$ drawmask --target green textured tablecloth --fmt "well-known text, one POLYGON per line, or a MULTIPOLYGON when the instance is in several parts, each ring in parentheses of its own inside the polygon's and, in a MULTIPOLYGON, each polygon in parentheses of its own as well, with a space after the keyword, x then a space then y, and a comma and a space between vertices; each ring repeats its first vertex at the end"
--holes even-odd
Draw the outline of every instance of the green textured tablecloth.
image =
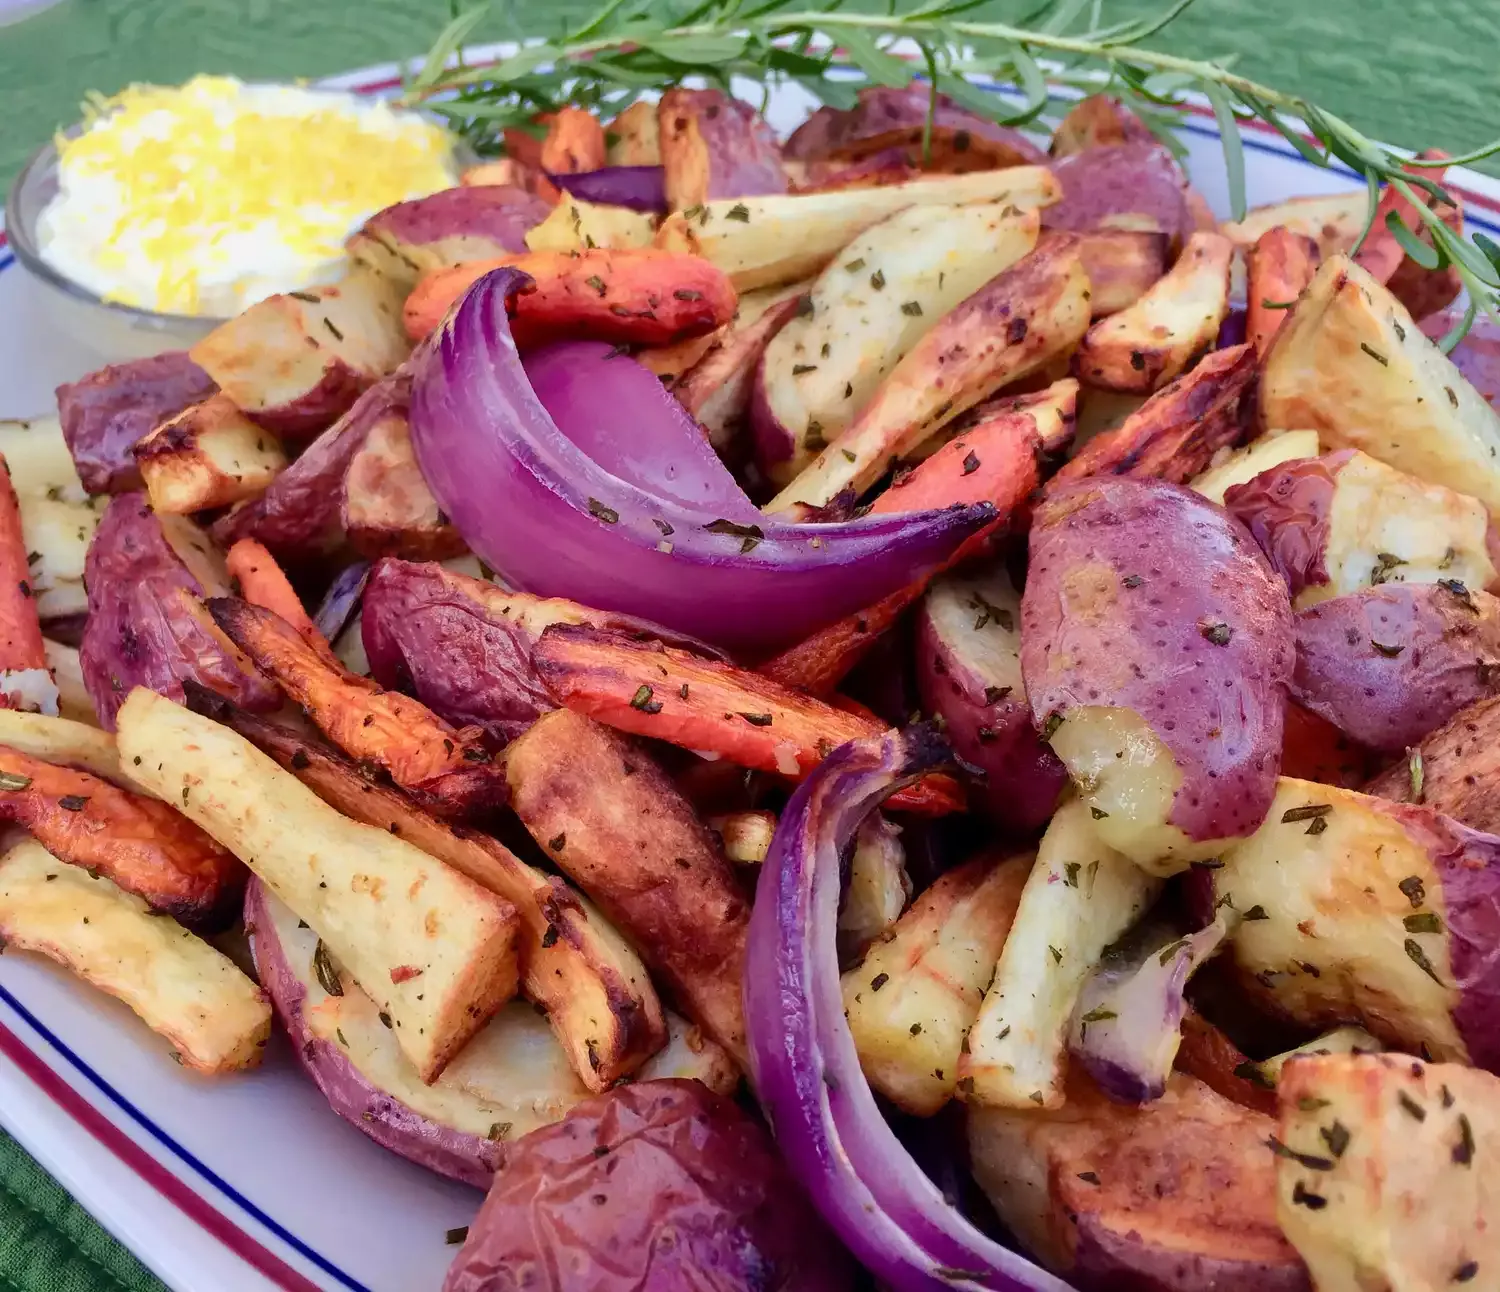
MULTIPOLYGON (((55 128, 73 121, 85 90, 113 92, 132 80, 179 81, 202 69, 265 79, 312 77, 421 52, 449 14, 448 0, 68 0, 0 30, 0 184, 7 185, 24 157, 55 128)), ((1412 147, 1442 145, 1455 154, 1500 133, 1500 0, 1199 0, 1157 43, 1174 51, 1207 57, 1236 52, 1241 72, 1272 84, 1300 90, 1377 138, 1412 147)), ((9 1139, 0 1132, 0 1292, 133 1292, 161 1287, 135 1260, 114 1243, 9 1139)), ((476 37, 496 40, 523 30, 544 33, 539 16, 588 11, 595 0, 521 0, 476 37)), ((989 12, 1013 17, 1034 7, 1032 0, 999 0, 989 12)), ((1109 0, 1108 11, 1131 14, 1157 7, 1132 0, 1109 0)))

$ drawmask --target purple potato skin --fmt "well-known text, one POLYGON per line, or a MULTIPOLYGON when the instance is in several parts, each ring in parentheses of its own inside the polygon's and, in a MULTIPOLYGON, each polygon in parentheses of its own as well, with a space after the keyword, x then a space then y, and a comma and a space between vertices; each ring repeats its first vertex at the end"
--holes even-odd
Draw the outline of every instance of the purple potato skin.
POLYGON ((1183 189, 1181 174, 1169 153, 1158 143, 1137 142, 1090 149, 1054 161, 1052 169, 1063 190, 1062 200, 1042 211, 1042 227, 1081 233, 1111 228, 1152 228, 1169 236, 1173 245, 1180 245, 1194 227, 1183 189), (1137 217, 1137 222, 1121 223, 1121 217, 1137 217))
MULTIPOLYGON (((921 143, 929 108, 929 93, 918 88, 867 87, 859 92, 858 106, 844 111, 824 106, 813 113, 783 144, 782 155, 794 161, 854 160, 895 147, 921 143)), ((932 169, 943 171, 987 170, 1017 165, 1042 165, 1048 162, 1046 154, 1019 131, 990 121, 960 106, 946 95, 939 95, 933 119, 931 134, 932 169)))
POLYGON ((503 617, 490 613, 485 605, 465 590, 465 581, 435 565, 388 558, 376 562, 364 590, 361 632, 373 675, 385 687, 407 691, 455 726, 479 725, 497 750, 524 732, 537 718, 557 707, 531 665, 532 635, 503 617))
POLYGON ((175 351, 100 369, 74 382, 59 386, 56 391, 62 432, 84 487, 91 494, 118 493, 142 488, 142 479, 131 449, 162 421, 211 396, 219 389, 213 379, 190 359, 186 351, 175 351))
MULTIPOLYGON (((1462 374, 1495 409, 1500 412, 1500 327, 1482 311, 1473 321, 1469 331, 1449 355, 1462 374)), ((1463 317, 1464 310, 1451 308, 1428 316, 1420 321, 1419 327, 1433 341, 1441 340, 1463 317)))
POLYGON ((777 142, 762 118, 747 104, 730 97, 719 89, 668 89, 659 105, 658 118, 666 197, 670 208, 679 210, 714 199, 786 193, 789 186, 777 142))
POLYGON ((1284 578, 1293 599, 1310 585, 1325 585, 1330 581, 1324 561, 1327 549, 1337 472, 1355 451, 1345 450, 1314 458, 1299 459, 1278 464, 1245 483, 1228 488, 1223 506, 1248 528, 1276 571, 1284 578))
POLYGON ((343 416, 325 431, 257 498, 223 516, 212 528, 214 538, 225 549, 241 538, 256 538, 281 559, 296 561, 319 557, 342 540, 343 483, 348 467, 373 428, 386 417, 406 418, 411 379, 400 371, 365 390, 343 416))
POLYGON ((1075 1264, 1068 1271, 1068 1279, 1082 1292, 1203 1292, 1313 1292, 1310 1277, 1301 1264, 1225 1259, 1153 1244, 1139 1234, 1115 1229, 1096 1213, 1085 1213, 1079 1217, 1075 1264))
POLYGON ((275 932, 260 879, 252 878, 246 890, 244 920, 259 981, 269 995, 302 1065, 337 1114, 386 1149, 427 1168, 481 1190, 488 1188, 505 1159, 508 1145, 432 1122, 369 1082, 338 1047, 317 1036, 306 1025, 301 1011, 308 985, 299 978, 275 932))
POLYGON ((507 1160, 444 1283, 444 1292, 779 1292, 843 1292, 852 1285, 852 1263, 796 1186, 762 1128, 732 1102, 695 1081, 663 1080, 623 1085, 574 1107, 559 1123, 533 1132, 510 1145, 507 1160))
POLYGON ((216 636, 185 608, 207 594, 171 548, 143 492, 117 495, 110 503, 89 547, 84 571, 90 609, 79 650, 85 686, 103 727, 113 731, 117 711, 134 686, 142 686, 181 703, 184 698, 183 680, 189 677, 254 712, 275 710, 282 702, 278 689, 263 677, 242 672, 216 636))
MULTIPOLYGON (((952 616, 935 612, 934 598, 943 595, 941 584, 925 597, 917 622, 917 675, 924 711, 942 716, 949 739, 960 759, 985 773, 975 789, 978 804, 989 817, 1017 834, 1035 833, 1049 820, 1069 779, 1063 763, 1036 734, 1031 708, 1019 683, 1019 668, 1003 677, 988 665, 979 633, 998 628, 980 622, 985 616, 970 612, 960 625, 952 616)), ((1004 588, 986 598, 1015 614, 1019 606, 1008 586, 1002 573, 995 580, 1004 588)))
POLYGON ((1350 739, 1380 752, 1395 754, 1413 746, 1467 705, 1500 691, 1500 600, 1454 582, 1438 584, 1383 584, 1315 604, 1296 614, 1296 665, 1290 688, 1293 699, 1333 724, 1350 739))
POLYGON ((360 234, 385 237, 397 245, 423 246, 455 236, 493 244, 493 255, 526 252, 525 233, 548 216, 552 208, 547 202, 520 189, 497 185, 478 185, 449 188, 424 197, 389 206, 368 219, 360 234))
POLYGON ((1121 477, 1091 477, 1065 483, 1038 504, 1031 529, 1028 579, 1022 602, 1022 674, 1037 723, 1081 706, 1119 707, 1139 713, 1171 753, 1183 776, 1167 820, 1194 842, 1247 836, 1261 823, 1275 793, 1287 689, 1294 662, 1292 613, 1287 592, 1244 527, 1224 510, 1180 485, 1121 477))

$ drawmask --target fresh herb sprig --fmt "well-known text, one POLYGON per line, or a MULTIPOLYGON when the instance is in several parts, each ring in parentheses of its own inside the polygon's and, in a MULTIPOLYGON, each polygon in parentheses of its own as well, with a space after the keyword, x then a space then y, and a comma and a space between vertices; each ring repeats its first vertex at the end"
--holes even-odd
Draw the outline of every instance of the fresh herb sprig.
POLYGON ((1500 321, 1500 246, 1480 232, 1466 240, 1443 222, 1441 207, 1454 205, 1444 188, 1421 171, 1446 164, 1466 164, 1500 152, 1500 138, 1445 162, 1412 160, 1371 140, 1349 123, 1309 101, 1234 73, 1231 59, 1196 60, 1143 47, 1193 3, 1176 0, 1156 16, 1115 23, 1103 22, 1103 0, 1045 0, 1019 24, 970 20, 966 15, 986 0, 917 0, 909 9, 892 0, 886 14, 845 13, 794 8, 798 0, 608 0, 594 15, 548 39, 526 43, 510 57, 485 67, 449 66, 489 11, 488 4, 456 15, 406 88, 405 98, 444 115, 476 147, 492 146, 504 128, 532 128, 534 117, 568 103, 617 112, 648 91, 696 77, 727 88, 736 75, 769 87, 781 81, 801 84, 825 104, 846 109, 864 83, 903 89, 925 75, 934 107, 939 93, 1000 124, 1023 126, 1042 121, 1061 104, 1054 87, 1114 92, 1166 138, 1174 114, 1192 92, 1205 96, 1220 125, 1231 202, 1237 219, 1245 210, 1245 168, 1238 124, 1247 118, 1272 125, 1307 161, 1326 168, 1342 162, 1366 180, 1371 200, 1361 245, 1374 223, 1382 185, 1407 198, 1422 227, 1413 231, 1392 211, 1385 221, 1408 255, 1429 270, 1453 266, 1469 295, 1467 315, 1442 343, 1449 349, 1466 333, 1479 308, 1500 321), (1017 87, 1015 96, 1000 96, 973 85, 971 75, 1017 87), (919 58, 902 58, 891 48, 897 41, 913 43, 919 58), (1434 199, 1431 207, 1417 196, 1420 189, 1434 199), (1311 141, 1291 123, 1299 117, 1311 141))

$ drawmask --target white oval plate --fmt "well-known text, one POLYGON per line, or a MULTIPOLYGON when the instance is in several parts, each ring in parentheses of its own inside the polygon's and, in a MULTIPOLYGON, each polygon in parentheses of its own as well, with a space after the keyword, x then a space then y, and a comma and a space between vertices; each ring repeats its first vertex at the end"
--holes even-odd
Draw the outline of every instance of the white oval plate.
MULTIPOLYGON (((263 1292, 267 1289, 436 1292, 454 1253, 445 1233, 471 1222, 482 1197, 385 1152, 331 1113, 282 1040, 273 1045, 261 1070, 237 1079, 204 1081, 170 1062, 165 1046, 125 1009, 43 962, 13 954, 0 957, 0 1122, 108 1228, 177 1292, 263 1292)), ((54 386, 93 370, 101 361, 68 337, 49 332, 33 302, 35 287, 14 264, 0 234, 0 418, 51 412, 54 386)), ((1316 169, 1279 137, 1250 126, 1244 139, 1251 204, 1360 187, 1350 172, 1316 169)), ((1216 126, 1207 112, 1189 117, 1183 129, 1192 179, 1221 216, 1228 217, 1227 192, 1216 126)), ((1500 183, 1472 172, 1454 171, 1449 186, 1464 193, 1468 222, 1500 240, 1500 183)), ((812 106, 811 96, 794 86, 774 94, 767 113, 776 128, 789 131, 812 106)), ((395 88, 400 68, 388 64, 329 79, 330 85, 382 94, 395 88)), ((498 49, 478 49, 470 61, 497 56, 498 49)))

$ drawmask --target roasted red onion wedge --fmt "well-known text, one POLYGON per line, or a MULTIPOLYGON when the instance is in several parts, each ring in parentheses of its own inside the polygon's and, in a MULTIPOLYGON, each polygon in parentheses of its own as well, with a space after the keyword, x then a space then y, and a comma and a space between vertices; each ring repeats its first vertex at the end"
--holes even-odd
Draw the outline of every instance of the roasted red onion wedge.
MULTIPOLYGON (((518 586, 545 596, 564 596, 593 607, 636 614, 729 648, 772 650, 892 593, 939 566, 963 540, 994 519, 994 507, 983 504, 816 526, 791 525, 771 519, 741 523, 710 507, 692 507, 609 473, 562 433, 526 379, 509 328, 504 302, 528 280, 515 270, 499 269, 479 280, 413 358, 412 436, 421 468, 437 500, 476 554, 518 586)), ((588 415, 658 446, 664 462, 684 450, 682 420, 654 422, 637 411, 597 404, 588 415)))
POLYGON ((745 1006, 755 1084, 786 1161, 827 1222, 880 1282, 901 1292, 965 1286, 1003 1292, 1069 1292, 1066 1284, 979 1233, 946 1199, 912 1159, 883 1119, 864 1077, 843 1010, 835 938, 839 899, 840 858, 860 825, 884 798, 950 758, 947 747, 929 726, 846 743, 830 755, 799 787, 783 814, 760 878, 750 926, 745 1006))

